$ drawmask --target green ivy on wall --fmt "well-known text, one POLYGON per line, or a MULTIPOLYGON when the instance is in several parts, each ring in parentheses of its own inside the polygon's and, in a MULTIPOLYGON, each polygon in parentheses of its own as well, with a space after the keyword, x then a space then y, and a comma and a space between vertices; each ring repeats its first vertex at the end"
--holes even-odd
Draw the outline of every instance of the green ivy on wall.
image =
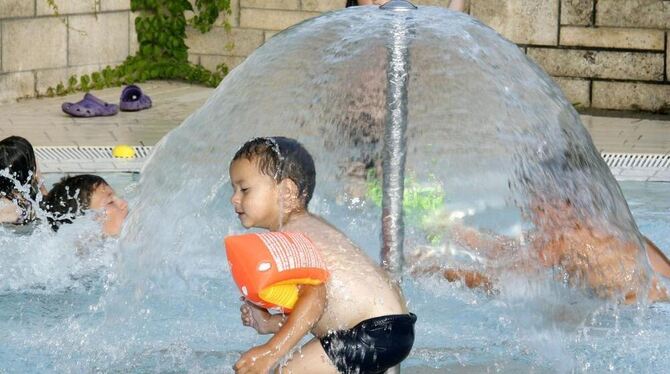
MULTIPOLYGON (((73 76, 66 82, 47 89, 46 96, 63 95, 77 91, 85 91, 134 83, 154 79, 174 79, 216 87, 227 73, 228 69, 223 63, 212 72, 199 65, 194 65, 188 61, 188 48, 185 44, 187 23, 203 33, 209 32, 221 13, 228 16, 231 12, 230 0, 195 0, 194 6, 187 0, 131 0, 131 10, 140 14, 135 21, 139 49, 136 54, 127 58, 121 65, 112 68, 108 66, 101 71, 79 77, 73 76), (187 21, 185 14, 186 11, 195 12, 195 16, 187 21)), ((58 9, 54 0, 46 0, 49 6, 58 14, 58 9)), ((224 21, 224 27, 229 31, 230 25, 224 21)))

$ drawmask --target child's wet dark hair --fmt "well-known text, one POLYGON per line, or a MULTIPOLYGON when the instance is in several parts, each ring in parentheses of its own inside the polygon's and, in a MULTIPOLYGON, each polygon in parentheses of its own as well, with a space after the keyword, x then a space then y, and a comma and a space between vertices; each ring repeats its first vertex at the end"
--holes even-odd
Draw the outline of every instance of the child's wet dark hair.
POLYGON ((359 5, 357 0, 347 0, 345 8, 346 7, 357 6, 359 5))
POLYGON ((38 191, 38 184, 34 177, 36 172, 36 160, 33 148, 29 141, 24 138, 17 136, 11 136, 0 141, 0 170, 7 169, 12 178, 0 176, 0 197, 15 198, 20 198, 15 181, 24 186, 30 185, 30 198, 34 200, 38 191))
POLYGON ((287 178, 294 182, 298 188, 299 194, 306 208, 312 197, 315 186, 315 168, 313 158, 305 148, 296 140, 284 137, 262 137, 253 139, 244 144, 236 153, 232 160, 246 159, 255 162, 260 172, 274 178, 278 183, 287 178))
POLYGON ((47 217, 50 224, 53 230, 57 231, 62 224, 71 224, 76 217, 83 215, 85 210, 89 208, 93 192, 98 188, 108 184, 104 179, 96 175, 84 174, 85 175, 69 176, 65 177, 55 184, 44 202, 44 208, 48 212, 47 217))

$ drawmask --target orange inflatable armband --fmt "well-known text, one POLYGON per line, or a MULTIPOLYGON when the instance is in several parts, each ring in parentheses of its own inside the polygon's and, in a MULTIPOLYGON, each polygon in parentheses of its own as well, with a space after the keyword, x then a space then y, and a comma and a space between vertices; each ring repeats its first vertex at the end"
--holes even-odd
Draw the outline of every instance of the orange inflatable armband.
POLYGON ((268 232, 229 236, 224 239, 227 257, 233 278, 241 292, 247 299, 255 304, 268 309, 277 309, 284 313, 289 313, 298 299, 298 285, 304 284, 311 285, 323 284, 328 278, 329 274, 323 261, 311 240, 303 234, 298 232, 268 232))

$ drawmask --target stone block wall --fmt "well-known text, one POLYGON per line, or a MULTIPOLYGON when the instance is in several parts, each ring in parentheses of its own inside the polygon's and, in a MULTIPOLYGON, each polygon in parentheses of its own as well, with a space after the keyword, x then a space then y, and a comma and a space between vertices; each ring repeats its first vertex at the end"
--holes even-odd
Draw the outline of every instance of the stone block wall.
POLYGON ((524 49, 528 55, 553 76, 571 102, 579 107, 612 110, 637 110, 670 113, 670 1, 666 0, 471 0, 470 9, 472 15, 492 27, 524 49))
MULTIPOLYGON (((217 65, 224 63, 231 69, 238 65, 254 50, 278 32, 302 21, 319 15, 323 12, 345 8, 346 0, 231 0, 232 14, 226 18, 232 27, 232 32, 228 33, 224 30, 223 22, 219 22, 217 26, 209 33, 204 35, 193 29, 187 30, 190 61, 198 63, 211 70, 215 69, 217 65)), ((450 0, 411 0, 418 5, 447 6, 450 0)))
POLYGON ((206 34, 202 34, 198 31, 193 29, 187 30, 187 43, 191 62, 198 63, 211 70, 215 69, 218 64, 224 63, 231 69, 240 64, 254 50, 275 34, 280 31, 302 21, 319 15, 325 11, 343 8, 345 1, 337 0, 231 0, 232 14, 226 18, 232 28, 231 32, 226 32, 221 21, 213 30, 206 34))
POLYGON ((49 87, 68 80, 69 76, 86 74, 97 71, 108 65, 114 66, 122 62, 136 48, 136 39, 134 29, 134 19, 130 10, 130 0, 54 0, 58 10, 58 16, 45 0, 0 0, 0 103, 18 98, 33 96, 49 87))
MULTIPOLYGON (((670 112, 670 0, 469 0, 469 13, 517 44, 552 76, 573 104, 584 108, 670 112)), ((232 0, 233 11, 228 20, 233 27, 232 33, 226 33, 221 25, 210 34, 201 35, 195 30, 188 31, 191 60, 213 70, 219 63, 226 63, 231 69, 242 62, 246 56, 278 31, 325 11, 342 8, 346 0, 232 0)), ((448 6, 450 0, 414 0, 416 5, 448 6)))
MULTIPOLYGON (((670 112, 670 0, 469 0, 469 13, 517 44, 555 79, 573 104, 585 108, 670 112)), ((137 50, 134 22, 136 16, 129 11, 131 0, 56 0, 61 16, 55 16, 44 0, 0 0, 0 102, 41 92, 72 75, 92 72, 109 65, 115 65, 137 50)), ((226 19, 232 28, 227 32, 222 17, 208 34, 192 29, 187 30, 190 61, 213 70, 221 62, 233 68, 267 40, 281 30, 326 11, 342 8, 347 0, 231 0, 232 12, 226 19)), ((450 0, 414 0, 417 5, 447 6, 450 0)))
MULTIPOLYGON (((469 13, 517 44, 552 76, 575 106, 583 108, 670 112, 670 0, 469 0, 469 13)), ((220 25, 209 34, 202 35, 191 29, 188 34, 191 60, 213 70, 219 63, 225 63, 231 68, 237 66, 252 51, 279 31, 322 12, 342 8, 346 0, 232 0, 233 11, 228 20, 233 27, 232 33, 226 33, 220 25)), ((414 0, 416 5, 448 6, 450 0, 414 0)))

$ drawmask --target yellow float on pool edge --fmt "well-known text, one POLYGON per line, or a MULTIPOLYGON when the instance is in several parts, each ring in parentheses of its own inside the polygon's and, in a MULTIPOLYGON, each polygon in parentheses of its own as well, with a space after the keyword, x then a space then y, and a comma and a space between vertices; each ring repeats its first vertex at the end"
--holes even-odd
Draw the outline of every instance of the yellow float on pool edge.
POLYGON ((131 158, 135 157, 135 153, 134 149, 130 146, 126 145, 118 145, 113 148, 112 152, 112 156, 116 158, 131 158))

